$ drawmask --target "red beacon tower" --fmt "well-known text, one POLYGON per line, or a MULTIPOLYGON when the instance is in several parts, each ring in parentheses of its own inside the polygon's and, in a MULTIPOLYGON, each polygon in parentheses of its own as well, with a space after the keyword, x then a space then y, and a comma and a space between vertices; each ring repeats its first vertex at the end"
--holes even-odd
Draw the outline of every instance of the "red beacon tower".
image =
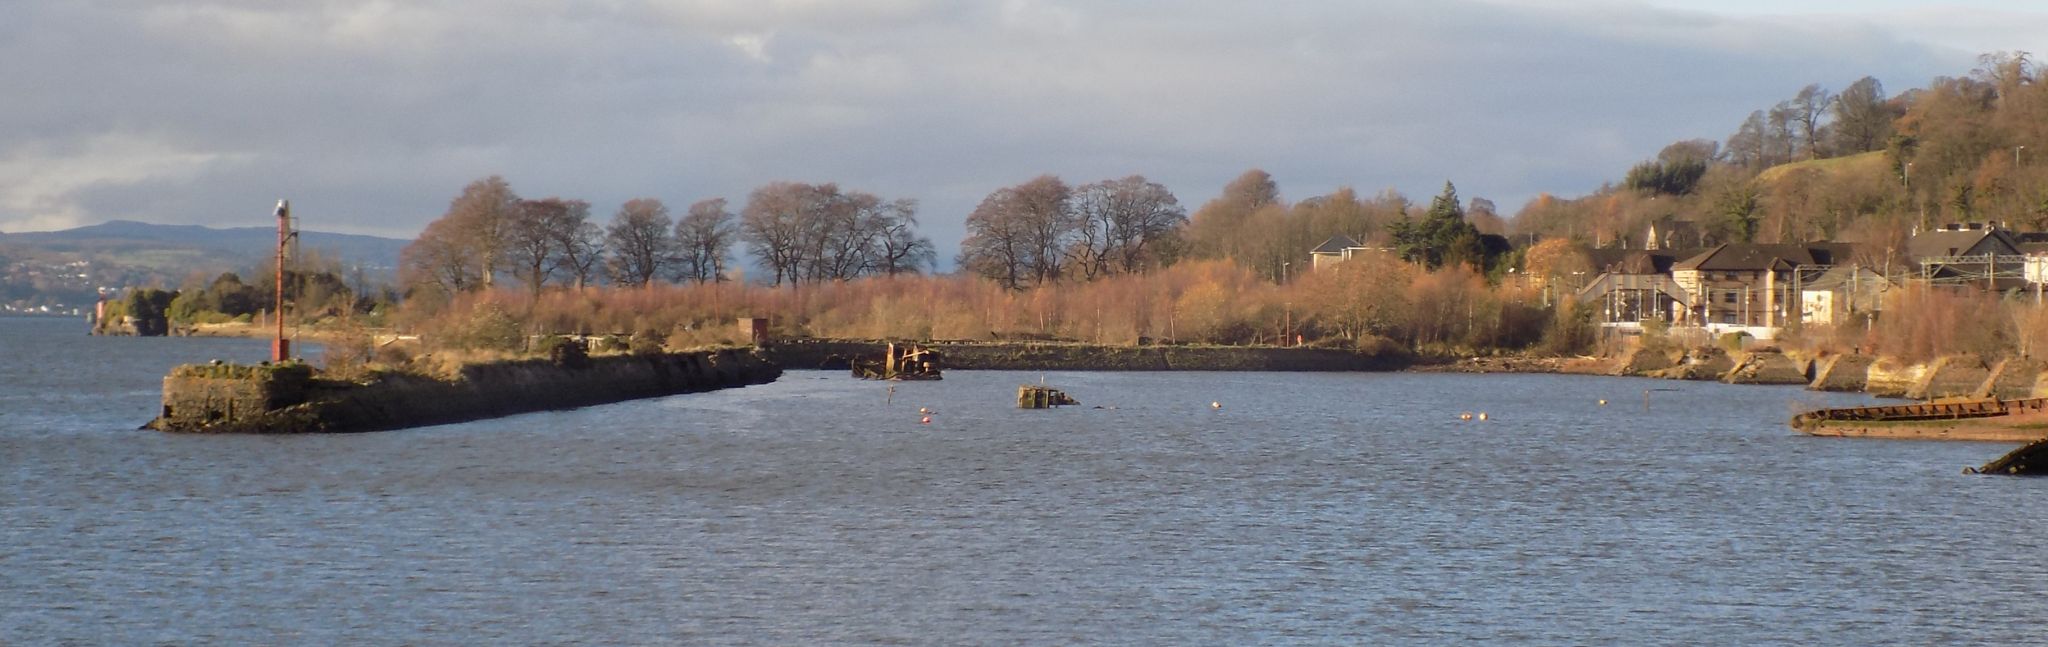
POLYGON ((288 244, 295 234, 291 227, 290 206, 288 200, 280 199, 274 209, 278 222, 278 244, 276 252, 274 317, 276 326, 271 355, 271 362, 282 362, 290 357, 290 340, 285 337, 284 316, 285 292, 285 267, 288 244))

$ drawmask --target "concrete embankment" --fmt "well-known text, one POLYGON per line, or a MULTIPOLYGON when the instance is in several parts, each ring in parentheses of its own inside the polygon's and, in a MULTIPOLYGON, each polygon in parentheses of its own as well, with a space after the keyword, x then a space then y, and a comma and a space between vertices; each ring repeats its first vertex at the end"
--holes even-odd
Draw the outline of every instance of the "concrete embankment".
POLYGON ((176 368, 165 380, 163 410, 149 428, 182 432, 280 433, 373 431, 475 420, 541 410, 569 408, 772 382, 782 369, 748 348, 711 351, 583 357, 560 361, 541 359, 480 363, 464 367, 451 380, 408 374, 384 374, 363 382, 323 379, 302 364, 264 367, 196 365, 176 368))
MULTIPOLYGON (((1404 369, 1414 361, 1403 353, 1367 353, 1341 349, 1157 345, 1149 346, 1113 346, 1084 344, 1012 342, 1002 343, 934 342, 925 345, 942 352, 944 369, 977 370, 1168 371, 1384 371, 1404 369)), ((777 364, 792 369, 845 369, 850 358, 880 356, 887 342, 850 340, 790 340, 768 346, 761 351, 777 364)))
POLYGON ((1695 348, 1683 351, 1638 349, 1604 360, 1609 374, 1685 380, 1714 380, 1738 384, 1803 384, 1814 390, 1869 393, 1877 396, 1923 400, 1963 398, 1986 399, 2012 399, 2048 396, 2048 363, 2024 359, 1987 360, 1975 355, 1951 355, 1924 362, 1908 362, 1896 358, 1849 354, 1825 354, 1818 356, 1767 349, 1730 354, 1720 348, 1695 348))

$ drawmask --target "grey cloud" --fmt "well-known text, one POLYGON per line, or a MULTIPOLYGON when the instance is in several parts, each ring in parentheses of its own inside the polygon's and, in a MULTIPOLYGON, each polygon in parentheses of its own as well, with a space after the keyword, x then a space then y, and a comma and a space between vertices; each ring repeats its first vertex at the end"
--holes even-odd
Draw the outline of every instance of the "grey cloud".
POLYGON ((751 188, 776 179, 829 182, 923 202, 927 231, 949 253, 967 212, 990 190, 1048 172, 1079 182, 1143 172, 1197 206, 1245 167, 1266 167, 1294 199, 1349 185, 1371 192, 1391 186, 1422 199, 1448 180, 1510 208, 1538 192, 1585 193, 1677 138, 1723 138, 1745 116, 1815 81, 1838 88, 1867 73, 1898 90, 1969 69, 1969 54, 1917 41, 1904 27, 1879 20, 1736 18, 1615 3, 1561 7, 1478 2, 1292 3, 983 2, 663 1, 562 4, 452 1, 416 3, 30 3, 0 28, 0 56, 38 64, 0 67, 0 85, 35 89, 0 104, 0 230, 68 226, 119 217, 188 224, 260 224, 268 200, 290 196, 314 228, 412 236, 468 181, 501 173, 523 194, 585 198, 606 214, 629 197, 654 196, 678 205, 718 195, 740 202, 751 188))

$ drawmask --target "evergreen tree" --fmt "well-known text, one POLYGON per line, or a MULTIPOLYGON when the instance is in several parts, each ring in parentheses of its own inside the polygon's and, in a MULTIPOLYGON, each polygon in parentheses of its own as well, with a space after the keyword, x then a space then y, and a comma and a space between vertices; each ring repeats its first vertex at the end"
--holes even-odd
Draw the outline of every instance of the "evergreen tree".
POLYGON ((1390 229, 1396 249, 1404 259, 1434 270, 1448 262, 1476 262, 1483 258, 1477 229, 1467 221, 1453 184, 1447 181, 1442 193, 1433 199, 1430 207, 1420 221, 1407 218, 1393 224, 1390 229))

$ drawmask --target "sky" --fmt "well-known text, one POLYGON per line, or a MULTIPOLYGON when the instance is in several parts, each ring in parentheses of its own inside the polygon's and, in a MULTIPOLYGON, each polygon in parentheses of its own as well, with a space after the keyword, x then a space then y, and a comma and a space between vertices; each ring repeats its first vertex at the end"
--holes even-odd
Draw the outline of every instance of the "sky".
POLYGON ((1369 195, 1389 188, 1423 202, 1452 180, 1464 198, 1488 197, 1510 214, 1538 194, 1585 195, 1678 139, 1725 139, 1750 112, 1789 98, 1809 82, 1837 90, 1868 74, 1895 93, 1970 71, 1979 53, 2048 50, 2048 5, 2016 1, 1494 0, 1339 1, 1103 0, 583 0, 316 1, 312 0, 0 0, 0 184, 0 231, 54 230, 118 219, 216 226, 269 226, 273 201, 288 197, 306 229, 412 238, 469 182, 499 174, 522 196, 585 199, 604 220, 629 198, 658 197, 679 214, 693 201, 723 196, 739 207, 753 188, 776 180, 821 183, 919 202, 923 230, 950 259, 968 213, 990 192, 1050 172, 1075 185, 1139 173, 1170 188, 1191 212, 1247 168, 1268 170, 1291 201, 1349 186, 1369 195))

